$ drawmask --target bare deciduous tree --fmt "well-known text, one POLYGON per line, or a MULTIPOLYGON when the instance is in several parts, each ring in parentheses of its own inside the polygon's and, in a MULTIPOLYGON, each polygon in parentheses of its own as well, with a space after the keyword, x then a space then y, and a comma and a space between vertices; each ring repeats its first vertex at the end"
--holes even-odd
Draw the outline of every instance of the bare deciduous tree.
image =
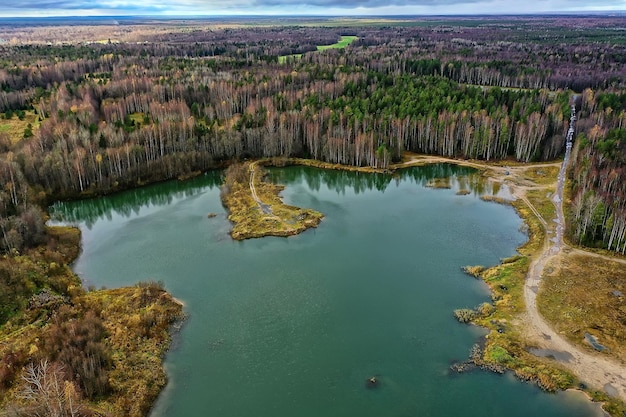
POLYGON ((25 400, 26 405, 19 407, 15 406, 8 410, 7 417, 80 417, 85 416, 81 402, 80 394, 73 382, 66 380, 63 366, 43 360, 38 364, 28 364, 22 377, 24 383, 20 397, 25 400))

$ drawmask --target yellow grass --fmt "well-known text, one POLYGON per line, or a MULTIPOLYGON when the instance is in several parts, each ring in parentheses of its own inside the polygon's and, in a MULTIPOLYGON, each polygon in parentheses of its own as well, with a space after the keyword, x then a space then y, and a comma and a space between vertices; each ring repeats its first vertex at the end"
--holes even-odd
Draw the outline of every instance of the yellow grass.
POLYGON ((259 163, 246 163, 238 168, 242 174, 237 178, 229 177, 229 170, 227 172, 222 194, 222 200, 229 211, 229 219, 233 224, 231 235, 234 239, 239 240, 269 236, 289 236, 301 233, 309 228, 317 227, 324 215, 312 209, 305 209, 284 204, 280 198, 279 194, 285 187, 264 181, 262 168, 259 163), (253 187, 260 201, 259 203, 254 199, 251 186, 253 187), (252 177, 248 174, 253 171, 252 177), (252 186, 249 180, 252 179, 252 186))
MULTIPOLYGON (((12 257, 0 256, 0 269, 20 280, 48 281, 52 289, 67 288, 63 292, 68 298, 59 297, 60 304, 29 308, 25 308, 0 326, 0 361, 10 352, 22 358, 21 366, 31 361, 39 364, 46 347, 43 343, 51 331, 54 313, 62 306, 73 309, 80 318, 88 310, 95 311, 102 318, 107 334, 104 342, 112 362, 108 377, 112 390, 111 394, 92 403, 85 404, 87 408, 97 411, 96 415, 107 415, 125 417, 142 417, 146 415, 166 382, 166 377, 162 364, 163 357, 169 345, 171 323, 182 318, 182 306, 158 285, 153 283, 111 290, 104 290, 86 293, 82 288, 80 280, 67 265, 79 254, 80 234, 78 229, 67 227, 54 227, 47 230, 49 239, 46 245, 33 249, 27 255, 12 257)), ((0 386, 0 410, 6 410, 10 404, 24 405, 24 399, 19 396, 24 384, 20 376, 23 370, 18 368, 9 388, 0 386)))
POLYGON ((136 112, 129 115, 129 118, 137 124, 137 125, 142 124, 143 124, 144 120, 145 114, 140 112, 136 112))
POLYGON ((6 119, 0 118, 0 134, 4 133, 9 135, 12 145, 20 141, 24 138, 24 132, 30 122, 33 134, 39 129, 40 123, 38 116, 31 111, 26 111, 26 115, 22 121, 15 115, 10 119, 6 119))
POLYGON ((167 378, 162 365, 163 358, 169 346, 170 338, 169 332, 172 321, 182 319, 182 305, 172 298, 170 294, 153 286, 138 286, 92 292, 85 295, 80 302, 88 308, 97 309, 105 320, 104 324, 108 332, 107 343, 111 348, 113 365, 109 380, 114 390, 114 394, 96 404, 97 408, 110 411, 119 416, 140 417, 146 414, 167 382, 167 378), (147 334, 143 326, 147 316, 155 323, 147 334))
POLYGON ((549 228, 554 226, 553 220, 556 218, 556 209, 554 204, 551 200, 554 193, 554 189, 539 189, 535 190, 531 190, 527 191, 527 198, 533 205, 537 210, 542 217, 548 224, 549 228))
POLYGON ((560 167, 555 165, 556 166, 550 166, 534 167, 523 171, 523 178, 532 182, 538 185, 547 185, 554 184, 560 169, 560 167))
POLYGON ((626 265, 602 258, 574 253, 561 255, 560 262, 553 262, 547 269, 538 299, 538 305, 541 313, 556 329, 573 343, 592 351, 592 347, 585 341, 585 332, 594 335, 599 343, 610 349, 611 354, 626 362, 626 265))

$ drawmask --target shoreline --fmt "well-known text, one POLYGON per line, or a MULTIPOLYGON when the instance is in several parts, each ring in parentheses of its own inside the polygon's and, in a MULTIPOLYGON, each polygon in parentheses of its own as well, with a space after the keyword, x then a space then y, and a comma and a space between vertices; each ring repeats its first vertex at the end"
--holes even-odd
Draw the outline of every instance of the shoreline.
MULTIPOLYGON (((529 240, 518 249, 524 258, 535 261, 541 255, 545 242, 549 241, 551 232, 548 224, 527 196, 526 191, 536 188, 542 190, 550 189, 549 185, 530 184, 523 174, 527 171, 538 168, 547 168, 559 166, 561 162, 550 162, 535 164, 518 164, 512 161, 497 161, 493 163, 469 160, 459 160, 436 156, 407 154, 403 161, 392 165, 387 169, 382 169, 367 167, 355 167, 324 163, 319 161, 298 159, 294 158, 282 159, 275 158, 255 161, 254 164, 275 166, 296 165, 309 166, 322 169, 344 170, 356 172, 392 174, 398 170, 413 167, 441 163, 465 166, 477 169, 486 180, 495 182, 512 187, 512 196, 516 199, 512 204, 518 214, 529 227, 529 240), (531 226, 534 221, 536 230, 531 226)), ((519 318, 527 314, 526 306, 521 313, 517 315, 513 324, 521 329, 523 336, 517 341, 527 344, 532 344, 524 329, 530 326, 519 318)), ((560 369, 558 362, 532 355, 532 358, 539 366, 560 369)), ((560 389, 580 391, 592 400, 601 403, 604 398, 600 398, 588 389, 581 389, 571 385, 560 389)), ((509 264, 501 264, 486 269, 481 273, 481 277, 490 287, 492 295, 497 293, 484 276, 494 273, 504 265, 509 264)), ((473 324, 489 329, 490 333, 484 338, 488 344, 492 334, 498 332, 491 326, 477 322, 473 324)), ((521 380, 531 381, 531 379, 519 374, 515 369, 508 367, 521 380)), ((172 300, 184 308, 185 302, 172 296, 172 300)), ((532 265, 528 264, 525 268, 524 276, 530 273, 532 265)), ((280 193, 281 187, 276 194, 280 193)))
MULTIPOLYGON (((538 273, 534 268, 543 255, 551 250, 550 242, 557 233, 551 217, 555 208, 551 198, 557 192, 555 171, 560 169, 562 161, 545 162, 534 164, 525 164, 509 161, 486 162, 407 153, 401 162, 391 165, 386 169, 347 166, 297 158, 272 158, 257 160, 254 164, 275 166, 300 165, 318 168, 356 172, 392 174, 400 169, 442 163, 475 168, 485 180, 509 187, 513 200, 506 200, 506 204, 511 204, 528 228, 528 241, 518 248, 519 257, 512 257, 498 265, 484 269, 480 275, 490 288, 497 312, 471 322, 487 329, 491 332, 485 336, 485 349, 481 358, 475 364, 484 369, 511 370, 519 380, 537 384, 546 391, 573 390, 582 392, 592 400, 601 404, 604 413, 608 413, 607 408, 615 410, 624 409, 623 399, 610 397, 603 391, 614 381, 607 377, 593 380, 592 384, 584 383, 585 388, 577 388, 583 378, 588 378, 588 372, 583 372, 565 362, 535 355, 531 351, 543 346, 535 337, 555 332, 549 327, 538 332, 536 322, 544 319, 540 317, 535 305, 530 305, 535 311, 530 315, 525 289, 538 273), (498 299, 509 297, 499 287, 508 287, 497 283, 501 274, 508 274, 512 271, 517 274, 518 298, 503 305, 498 299), (512 335, 501 329, 513 326, 512 335), (505 315, 499 312, 509 310, 505 315), (539 171, 546 172, 540 176, 539 171)), ((577 347, 568 345, 564 352, 578 351, 577 347)), ((504 203, 498 198, 486 198, 485 201, 504 203)), ((582 352, 583 356, 593 356, 582 352)))
POLYGON ((265 172, 261 169, 267 162, 262 160, 231 165, 226 171, 224 181, 221 187, 221 200, 228 212, 228 219, 233 225, 229 235, 235 240, 243 240, 253 238, 261 238, 267 236, 286 237, 296 235, 312 228, 316 228, 323 219, 323 214, 314 210, 287 205, 283 202, 280 193, 284 188, 283 186, 264 181, 265 172))
MULTIPOLYGON (((529 318, 528 293, 536 297, 543 269, 536 270, 538 263, 542 263, 542 258, 551 258, 556 255, 551 253, 551 240, 556 236, 556 222, 553 226, 552 219, 545 220, 539 210, 529 199, 527 192, 532 189, 550 189, 546 186, 532 186, 523 182, 515 184, 516 178, 510 175, 520 176, 520 171, 526 171, 533 168, 560 165, 561 163, 548 163, 511 166, 492 165, 474 161, 460 161, 436 156, 432 157, 417 155, 411 160, 397 164, 399 168, 425 165, 431 163, 448 163, 477 168, 490 180, 509 185, 512 189, 515 200, 512 204, 518 214, 529 227, 529 240, 518 249, 522 255, 528 258, 530 262, 524 269, 524 276, 523 280, 524 294, 521 304, 524 309, 517 314, 513 314, 514 324, 521 332, 517 340, 529 347, 542 347, 556 340, 558 348, 554 350, 577 355, 574 363, 541 357, 528 353, 529 359, 540 367, 545 366, 555 369, 566 368, 575 379, 563 389, 580 391, 593 401, 602 404, 602 411, 608 415, 617 415, 624 407, 624 391, 616 397, 610 397, 605 391, 607 386, 612 387, 621 380, 624 388, 624 379, 619 377, 619 371, 611 375, 611 370, 622 368, 615 359, 582 351, 576 346, 561 339, 539 313, 535 304, 530 304, 534 314, 529 318), (576 364, 582 361, 603 364, 602 368, 608 372, 598 371, 592 367, 582 368, 576 364), (574 383, 583 379, 591 379, 591 385, 585 384, 585 388, 577 388, 574 383), (613 414, 607 408, 614 410, 613 414)), ((493 296, 499 297, 496 288, 488 282, 489 275, 496 273, 504 264, 486 268, 479 276, 489 285, 493 296)), ((476 320, 471 322, 491 330, 485 338, 487 342, 493 337, 500 339, 500 335, 487 320, 476 320)), ((504 365, 521 380, 532 381, 525 373, 519 373, 521 369, 504 365)), ((624 258, 594 254, 607 259, 614 259, 618 262, 624 258)), ((548 381, 539 378, 538 383, 543 389, 552 390, 544 386, 548 381)), ((575 247, 576 252, 588 253, 584 249, 575 247)), ((549 203, 553 203, 549 198, 545 197, 549 203)), ((589 254, 593 256, 594 252, 590 250, 589 254)))

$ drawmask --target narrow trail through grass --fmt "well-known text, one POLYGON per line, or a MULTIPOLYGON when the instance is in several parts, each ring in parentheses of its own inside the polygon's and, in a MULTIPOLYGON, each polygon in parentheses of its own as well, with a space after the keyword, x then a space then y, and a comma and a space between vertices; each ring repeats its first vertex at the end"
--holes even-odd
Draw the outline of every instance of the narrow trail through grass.
POLYGON ((321 221, 324 215, 314 210, 296 207, 284 204, 279 195, 284 187, 282 186, 263 181, 264 174, 262 165, 268 161, 256 161, 232 166, 227 170, 224 184, 222 188, 222 200, 229 212, 228 218, 234 224, 230 234, 233 239, 239 240, 269 236, 290 236, 298 234, 309 228, 316 227, 321 221))
MULTIPOLYGON (((521 201, 527 214, 520 213, 531 223, 530 215, 542 230, 525 246, 524 254, 531 261, 524 266, 523 297, 519 300, 521 313, 508 316, 503 321, 513 323, 518 330, 514 332, 508 332, 514 339, 513 344, 527 347, 516 353, 525 355, 529 350, 538 349, 555 353, 546 357, 535 357, 537 363, 550 364, 554 367, 567 369, 588 387, 587 391, 597 400, 605 401, 605 409, 615 416, 626 411, 626 366, 605 352, 596 352, 581 339, 579 343, 573 344, 557 331, 557 323, 548 323, 539 310, 537 299, 541 294, 543 277, 547 270, 547 265, 562 263, 565 256, 572 253, 626 264, 626 260, 597 253, 580 248, 573 248, 563 241, 563 234, 556 229, 563 226, 563 195, 558 195, 557 178, 547 169, 561 167, 562 163, 548 163, 513 166, 498 166, 477 161, 460 161, 437 157, 410 155, 406 160, 391 168, 397 168, 445 162, 477 168, 489 179, 509 186, 514 197, 521 201), (545 219, 537 205, 554 205, 553 213, 561 220, 545 219), (538 172, 540 168, 548 173, 541 179, 533 178, 532 172, 538 172), (536 197, 542 194, 535 191, 546 192, 544 198, 536 197), (528 197, 532 192, 533 198, 528 197)), ((507 352, 505 365, 513 365, 518 358, 511 356, 512 352, 507 352)), ((496 338, 502 345, 502 334, 494 333, 492 328, 490 345, 496 338)), ((504 271, 511 269, 504 264, 491 269, 504 271)), ((489 270, 481 275, 486 281, 490 278, 489 270)), ((508 304, 506 308, 515 310, 515 306, 508 304)), ((556 280, 565 278, 557 275, 556 280)))

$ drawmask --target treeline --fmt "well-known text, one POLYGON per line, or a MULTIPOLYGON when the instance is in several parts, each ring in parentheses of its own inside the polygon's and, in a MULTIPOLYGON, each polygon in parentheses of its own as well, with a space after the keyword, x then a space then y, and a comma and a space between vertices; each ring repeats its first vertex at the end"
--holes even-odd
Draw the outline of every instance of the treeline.
MULTIPOLYGON (((7 252, 18 252, 27 247, 32 247, 44 242, 44 224, 43 215, 29 184, 25 178, 19 165, 13 159, 13 155, 9 151, 0 162, 0 210, 0 253, 7 252)), ((3 315, 0 306, 0 322, 3 315)))
POLYGON ((29 182, 41 185, 47 194, 66 195, 88 192, 99 193, 208 169, 223 161, 249 157, 302 156, 335 163, 383 167, 400 158, 404 150, 463 158, 499 159, 512 156, 521 161, 550 159, 558 155, 563 147, 564 112, 568 109, 568 93, 487 88, 461 85, 440 76, 397 76, 355 67, 311 64, 298 71, 267 66, 216 72, 195 60, 180 60, 174 66, 171 58, 142 61, 124 57, 106 84, 88 78, 78 84, 67 82, 34 105, 43 121, 37 135, 23 143, 15 158, 29 182))
POLYGON ((457 185, 460 189, 481 195, 485 193, 494 193, 493 184, 487 184, 476 175, 476 170, 472 168, 447 164, 431 164, 415 169, 404 169, 396 171, 392 174, 341 170, 337 171, 312 169, 300 166, 268 170, 273 182, 286 185, 303 181, 313 190, 318 190, 323 186, 340 194, 344 194, 348 191, 352 191, 358 194, 370 190, 384 191, 395 181, 399 179, 405 179, 422 186, 426 186, 432 183, 433 178, 450 178, 449 186, 457 185))
MULTIPOLYGON (((587 74, 600 77, 594 85, 624 82, 623 47, 616 44, 591 44, 581 35, 573 51, 567 45, 517 40, 501 33, 506 27, 454 27, 444 25, 427 27, 343 28, 271 28, 175 31, 169 36, 156 34, 135 43, 111 43, 69 46, 1 46, 12 60, 0 63, 0 82, 6 111, 17 107, 35 112, 42 123, 17 144, 0 139, 1 151, 8 151, 0 169, 5 186, 0 192, 1 236, 0 249, 5 252, 38 244, 43 224, 39 210, 29 203, 100 194, 172 178, 184 177, 240 159, 259 157, 304 157, 348 165, 386 167, 408 151, 460 158, 500 159, 511 158, 524 162, 553 159, 562 153, 572 91, 538 87, 555 87, 554 77, 562 72, 571 83, 586 79, 587 74), (280 65, 274 58, 279 46, 335 41, 349 30, 360 38, 345 49, 311 53, 280 65), (206 58, 197 51, 221 44, 225 49, 206 58), (9 96, 19 98, 15 103, 7 101, 9 96)), ((625 103, 619 95, 586 89, 583 94, 587 97, 578 127, 586 132, 596 125, 611 130, 616 113, 625 103)))
POLYGON ((572 212, 571 233, 579 243, 588 246, 599 247, 626 254, 626 92, 594 94, 588 90, 583 96, 583 111, 592 112, 582 132, 577 139, 578 147, 574 153, 572 175, 572 212))
POLYGON ((53 204, 49 211, 51 219, 71 223, 84 222, 87 227, 91 227, 99 218, 109 217, 114 213, 118 213, 123 216, 130 216, 147 206, 168 204, 177 199, 190 197, 198 194, 207 189, 220 187, 223 180, 221 170, 207 172, 206 174, 183 181, 177 181, 166 184, 159 184, 153 187, 149 186, 136 188, 129 190, 123 194, 112 195, 107 198, 97 198, 85 200, 78 204, 72 201, 60 201, 53 204))
MULTIPOLYGON (((0 45, 0 111, 25 108, 44 91, 65 81, 77 81, 88 75, 97 75, 100 80, 109 76, 118 57, 201 59, 207 66, 217 66, 225 60, 228 64, 224 69, 278 62, 278 57, 316 50, 316 46, 335 43, 342 35, 356 35, 359 39, 346 51, 333 51, 323 54, 305 54, 302 64, 318 63, 355 66, 365 69, 392 74, 441 75, 460 83, 519 88, 572 89, 579 92, 586 88, 602 89, 623 86, 626 51, 617 31, 609 29, 623 24, 623 19, 615 18, 595 19, 571 17, 539 20, 533 19, 485 19, 473 22, 444 19, 401 26, 373 27, 275 27, 221 28, 208 24, 176 28, 147 30, 145 26, 132 26, 123 31, 122 42, 80 43, 73 45, 42 44, 0 45), (433 65, 424 65, 429 59, 433 65)), ((79 31, 76 38, 83 39, 85 34, 79 31)))

